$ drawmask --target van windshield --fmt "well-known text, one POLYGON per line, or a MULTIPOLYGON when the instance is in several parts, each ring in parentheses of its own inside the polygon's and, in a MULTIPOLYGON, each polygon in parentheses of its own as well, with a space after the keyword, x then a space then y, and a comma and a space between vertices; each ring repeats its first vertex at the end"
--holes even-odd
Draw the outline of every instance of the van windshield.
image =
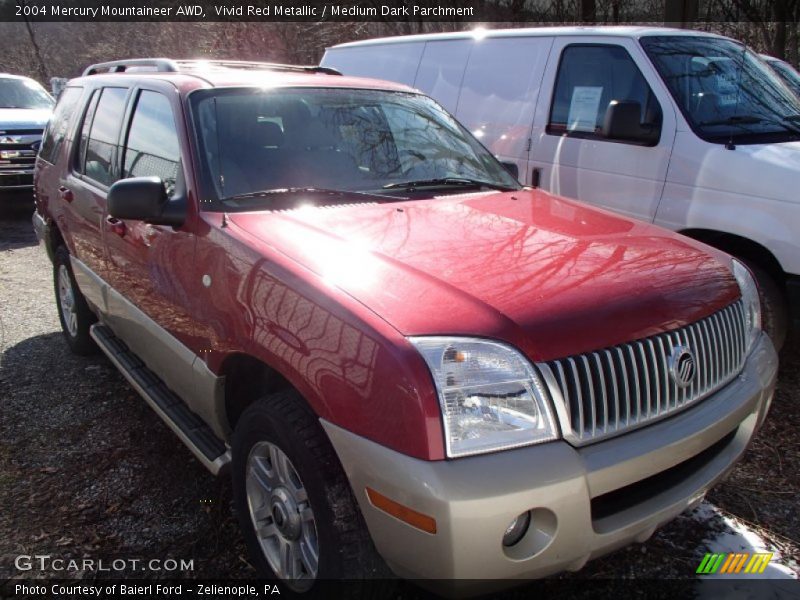
POLYGON ((783 61, 770 59, 766 61, 768 66, 774 70, 781 78, 784 82, 796 95, 800 96, 800 74, 789 64, 783 61))
POLYGON ((0 78, 0 108, 37 109, 52 109, 54 104, 52 97, 36 82, 28 79, 6 78, 0 78))
POLYGON ((649 36, 641 38, 641 44, 660 74, 690 125, 698 136, 708 141, 718 143, 768 143, 800 139, 800 100, 792 94, 768 66, 742 44, 728 39, 700 36, 649 36))
POLYGON ((243 196, 251 196, 245 204, 270 203, 278 193, 305 190, 382 195, 387 198, 428 187, 461 191, 471 186, 518 190, 519 184, 493 156, 448 114, 429 98, 420 94, 356 89, 304 88, 263 89, 239 88, 196 91, 191 96, 192 113, 202 158, 206 164, 206 197, 221 201, 226 210, 242 206, 243 196))

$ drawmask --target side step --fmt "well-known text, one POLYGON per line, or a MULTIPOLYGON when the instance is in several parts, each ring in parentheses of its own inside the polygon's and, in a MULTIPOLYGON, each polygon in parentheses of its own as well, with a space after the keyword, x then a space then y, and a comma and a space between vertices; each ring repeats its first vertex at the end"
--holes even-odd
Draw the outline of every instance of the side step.
POLYGON ((192 452, 213 474, 217 475, 231 460, 230 450, 196 414, 192 412, 180 398, 168 388, 160 378, 154 373, 106 326, 98 323, 90 327, 90 334, 101 349, 145 400, 187 446, 192 452))

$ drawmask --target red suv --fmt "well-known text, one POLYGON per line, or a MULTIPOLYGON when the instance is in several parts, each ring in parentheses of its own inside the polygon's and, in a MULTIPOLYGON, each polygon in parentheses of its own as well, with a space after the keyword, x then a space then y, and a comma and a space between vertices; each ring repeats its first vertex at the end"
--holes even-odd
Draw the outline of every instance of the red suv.
POLYGON ((330 69, 242 63, 184 62, 159 59, 96 64, 63 91, 37 162, 35 227, 53 261, 56 298, 67 344, 78 354, 100 348, 199 459, 214 473, 231 469, 236 509, 256 567, 302 592, 323 578, 380 576, 386 564, 397 575, 430 581, 509 580, 578 569, 590 559, 651 535, 657 527, 697 503, 740 457, 768 410, 776 380, 776 354, 761 330, 757 288, 747 269, 729 256, 679 235, 520 185, 477 140, 430 98, 400 85, 341 76, 330 69))

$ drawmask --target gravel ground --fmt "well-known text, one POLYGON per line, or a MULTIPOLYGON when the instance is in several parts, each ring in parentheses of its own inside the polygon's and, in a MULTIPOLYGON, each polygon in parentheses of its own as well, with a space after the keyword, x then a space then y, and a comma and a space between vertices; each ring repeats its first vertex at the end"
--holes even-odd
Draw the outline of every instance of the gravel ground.
MULTIPOLYGON (((0 577, 85 577, 85 573, 18 572, 13 563, 19 554, 48 554, 64 558, 102 558, 105 563, 117 558, 193 560, 194 570, 176 574, 188 578, 245 578, 254 576, 232 513, 229 480, 211 476, 148 407, 102 355, 85 358, 71 355, 61 335, 54 301, 51 268, 43 249, 37 246, 27 210, 0 215, 0 538, 0 577)), ((700 510, 680 517, 649 540, 588 564, 580 573, 561 576, 578 584, 587 580, 678 579, 693 587, 695 568, 708 548, 735 524, 779 556, 787 574, 797 573, 800 520, 797 510, 800 464, 800 409, 800 336, 795 337, 783 354, 778 391, 769 418, 747 454, 728 479, 713 490, 700 510)), ((137 572, 137 577, 165 578, 164 571, 137 572)), ((743 547, 754 542, 739 535, 743 547)))

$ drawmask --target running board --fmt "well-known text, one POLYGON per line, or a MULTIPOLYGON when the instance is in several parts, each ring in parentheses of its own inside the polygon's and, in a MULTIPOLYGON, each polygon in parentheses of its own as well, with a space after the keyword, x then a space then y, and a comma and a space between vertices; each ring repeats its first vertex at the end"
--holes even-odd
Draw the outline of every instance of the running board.
POLYGON ((180 398, 167 387, 161 379, 147 367, 109 327, 98 323, 91 326, 90 334, 100 348, 136 390, 203 464, 207 468, 216 475, 231 462, 231 451, 196 414, 192 412, 180 398))

